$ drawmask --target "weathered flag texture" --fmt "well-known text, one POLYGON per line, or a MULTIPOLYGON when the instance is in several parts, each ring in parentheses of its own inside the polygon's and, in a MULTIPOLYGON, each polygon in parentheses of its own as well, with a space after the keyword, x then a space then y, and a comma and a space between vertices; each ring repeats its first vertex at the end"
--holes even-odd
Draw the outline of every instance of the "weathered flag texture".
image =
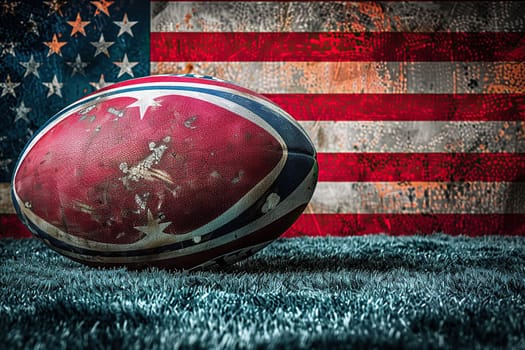
POLYGON ((0 1, 0 111, 0 208, 0 234, 28 234, 14 214, 9 193, 9 181, 19 153, 32 135, 44 122, 68 104, 97 89, 111 83, 149 74, 149 1, 67 1, 63 0, 35 1, 0 1))
MULTIPOLYGON (((525 234, 525 60, 525 6, 520 2, 273 2, 86 1, 73 3, 54 0, 31 4, 4 2, 1 34, 0 103, 2 107, 0 177, 7 183, 17 153, 34 130, 61 107, 104 84, 146 74, 191 73, 211 75, 237 83, 266 95, 294 116, 309 133, 319 152, 320 182, 309 207, 286 235, 346 235, 386 233, 391 235, 442 232, 453 234, 525 234)), ((0 207, 9 212, 6 196, 8 185, 4 183, 0 207)))

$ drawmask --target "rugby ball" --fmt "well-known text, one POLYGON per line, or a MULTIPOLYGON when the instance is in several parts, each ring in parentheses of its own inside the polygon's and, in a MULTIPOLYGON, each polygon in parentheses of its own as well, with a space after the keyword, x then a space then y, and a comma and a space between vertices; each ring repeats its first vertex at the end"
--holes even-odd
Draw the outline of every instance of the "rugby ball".
POLYGON ((56 251, 74 260, 93 266, 141 268, 153 266, 162 268, 189 269, 201 266, 230 264, 253 254, 280 236, 300 215, 312 196, 317 180, 316 152, 307 134, 293 118, 268 99, 252 91, 215 78, 192 75, 160 75, 128 80, 97 91, 66 107, 47 122, 26 145, 19 158, 13 175, 12 194, 14 204, 21 219, 35 235, 56 251))

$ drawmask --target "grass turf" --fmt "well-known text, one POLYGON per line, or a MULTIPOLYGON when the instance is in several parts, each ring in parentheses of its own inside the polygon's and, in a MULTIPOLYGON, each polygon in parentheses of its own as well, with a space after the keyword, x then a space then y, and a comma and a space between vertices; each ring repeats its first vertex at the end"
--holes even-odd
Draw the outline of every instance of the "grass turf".
POLYGON ((123 269, 99 270, 80 265, 54 253, 37 240, 0 240, 0 348, 122 348, 131 349, 192 347, 198 348, 376 348, 525 348, 525 237, 492 237, 472 238, 435 235, 406 237, 371 236, 343 238, 300 238, 279 240, 253 257, 230 268, 191 272, 170 272, 159 270, 136 272, 123 269))

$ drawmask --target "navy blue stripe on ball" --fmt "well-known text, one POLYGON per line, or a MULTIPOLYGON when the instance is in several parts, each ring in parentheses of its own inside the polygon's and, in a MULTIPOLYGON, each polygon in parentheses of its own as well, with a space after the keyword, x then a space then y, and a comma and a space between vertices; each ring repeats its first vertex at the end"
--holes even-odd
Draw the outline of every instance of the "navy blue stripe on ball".
POLYGON ((303 154, 291 153, 288 157, 284 167, 278 177, 261 198, 255 203, 236 218, 225 225, 211 232, 207 235, 202 237, 210 236, 209 239, 214 239, 240 228, 257 219, 263 216, 261 208, 269 194, 276 193, 282 201, 289 196, 303 181, 315 164, 314 158, 303 154), (304 176, 296 176, 301 173, 304 176))

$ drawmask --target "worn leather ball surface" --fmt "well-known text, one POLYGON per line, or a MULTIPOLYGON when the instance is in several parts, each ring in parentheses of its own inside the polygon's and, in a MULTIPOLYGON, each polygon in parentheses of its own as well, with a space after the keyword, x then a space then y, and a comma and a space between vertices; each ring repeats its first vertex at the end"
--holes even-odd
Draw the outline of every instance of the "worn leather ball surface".
POLYGON ((228 264, 251 255, 277 238, 298 218, 312 196, 317 180, 316 151, 304 130, 283 110, 261 95, 233 84, 209 77, 171 75, 143 77, 115 84, 89 95, 65 108, 47 122, 28 143, 20 156, 14 172, 12 196, 19 215, 34 234, 60 253, 80 262, 96 266, 123 266, 138 268, 152 266, 181 269, 218 264, 228 264))

